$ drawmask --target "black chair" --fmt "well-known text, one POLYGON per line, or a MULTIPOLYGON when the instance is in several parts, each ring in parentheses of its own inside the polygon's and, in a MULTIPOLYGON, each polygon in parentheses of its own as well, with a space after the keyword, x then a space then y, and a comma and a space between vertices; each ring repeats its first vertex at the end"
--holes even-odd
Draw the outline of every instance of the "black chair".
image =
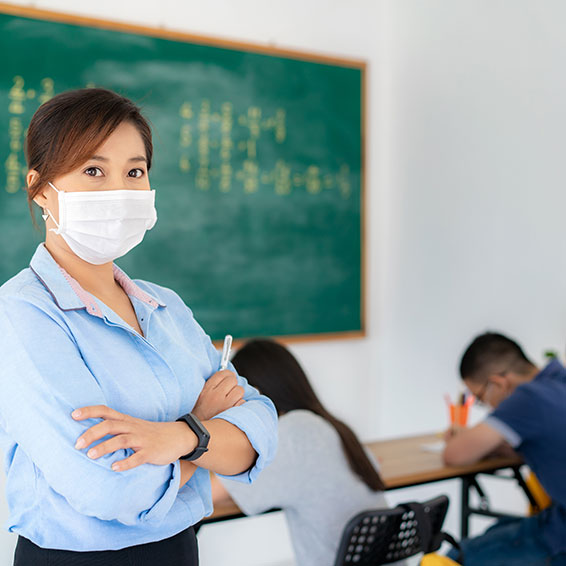
POLYGON ((422 552, 427 553, 437 551, 443 540, 453 540, 451 536, 441 532, 449 504, 448 497, 443 495, 422 503, 408 503, 400 505, 393 509, 382 509, 365 511, 354 516, 345 527, 334 566, 380 566, 399 561, 422 552))

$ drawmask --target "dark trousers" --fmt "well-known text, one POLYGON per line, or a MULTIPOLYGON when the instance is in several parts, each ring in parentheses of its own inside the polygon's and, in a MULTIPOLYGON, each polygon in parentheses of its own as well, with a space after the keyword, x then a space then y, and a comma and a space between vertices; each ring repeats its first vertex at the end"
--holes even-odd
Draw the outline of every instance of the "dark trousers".
MULTIPOLYGON (((465 566, 566 566, 566 553, 561 553, 553 556, 543 539, 544 521, 540 515, 518 519, 502 519, 489 528, 483 535, 461 541, 465 566)), ((449 556, 456 559, 455 553, 451 552, 449 556)))
POLYGON ((60 550, 43 549, 23 537, 19 537, 15 552, 14 566, 198 566, 198 548, 194 530, 192 527, 172 537, 161 541, 149 543, 117 550, 80 552, 60 550))

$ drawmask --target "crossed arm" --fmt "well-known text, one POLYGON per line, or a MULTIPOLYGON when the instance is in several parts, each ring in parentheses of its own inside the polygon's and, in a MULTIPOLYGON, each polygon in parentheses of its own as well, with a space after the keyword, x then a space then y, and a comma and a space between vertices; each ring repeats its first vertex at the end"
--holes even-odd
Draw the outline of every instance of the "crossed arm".
MULTIPOLYGON (((85 449, 106 436, 111 435, 109 439, 88 450, 87 455, 94 460, 117 450, 131 448, 135 453, 125 459, 115 462, 111 468, 115 471, 125 471, 147 463, 161 465, 172 464, 197 446, 197 437, 184 422, 153 422, 129 416, 102 405, 79 408, 71 414, 75 420, 85 420, 91 418, 100 418, 104 420, 86 431, 78 438, 75 448, 85 449)), ((246 436, 238 427, 221 419, 211 419, 216 415, 228 409, 245 403, 243 387, 239 386, 235 375, 227 369, 216 373, 206 382, 193 411, 210 433, 209 450, 193 463, 181 460, 181 485, 185 484, 192 476, 198 466, 223 475, 236 475, 250 468, 258 456, 246 436)), ((447 440, 443 457, 446 464, 456 466, 472 464, 490 454, 509 455, 514 454, 502 434, 487 424, 481 423, 474 427, 450 436, 447 440)), ((218 498, 222 498, 222 494, 218 492, 218 498)))
MULTIPOLYGON (((80 450, 87 449, 88 458, 96 459, 121 449, 131 448, 135 453, 125 459, 113 463, 112 469, 118 472, 125 471, 144 464, 167 465, 176 461, 196 448, 198 441, 191 429, 183 422, 153 422, 129 416, 102 405, 79 408, 71 414, 76 421, 99 417, 104 420, 90 428, 78 438, 74 448, 80 450), (110 438, 90 448, 94 443, 109 435, 110 438)), ((234 425, 220 418, 212 419, 215 415, 244 403, 244 389, 238 385, 237 378, 231 371, 225 370, 216 373, 207 380, 192 412, 199 418, 210 433, 209 450, 194 462, 181 460, 181 486, 188 481, 199 466, 224 475, 236 475, 248 469, 254 464, 257 454, 244 432, 234 425)))

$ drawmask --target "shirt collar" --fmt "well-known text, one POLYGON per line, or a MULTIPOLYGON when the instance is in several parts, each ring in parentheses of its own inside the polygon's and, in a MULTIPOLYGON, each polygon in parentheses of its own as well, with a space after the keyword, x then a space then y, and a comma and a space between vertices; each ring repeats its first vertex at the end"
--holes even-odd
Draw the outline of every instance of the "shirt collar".
POLYGON ((154 308, 161 307, 166 307, 166 304, 160 301, 153 296, 144 291, 133 281, 129 278, 127 274, 116 265, 113 263, 113 271, 115 280, 120 284, 123 289, 128 295, 136 298, 154 308))
MULTIPOLYGON (((73 278, 61 267, 57 263, 42 243, 38 247, 30 263, 30 268, 51 295, 59 308, 64 311, 86 309, 88 313, 103 318, 102 312, 95 297, 83 289, 77 281, 73 278)), ((136 298, 145 303, 154 309, 160 306, 165 308, 166 305, 144 291, 137 285, 119 268, 113 263, 114 277, 128 295, 136 298)))
POLYGON ((564 379, 566 376, 566 369, 561 363, 558 359, 554 358, 535 376, 535 379, 544 378, 560 378, 564 379))

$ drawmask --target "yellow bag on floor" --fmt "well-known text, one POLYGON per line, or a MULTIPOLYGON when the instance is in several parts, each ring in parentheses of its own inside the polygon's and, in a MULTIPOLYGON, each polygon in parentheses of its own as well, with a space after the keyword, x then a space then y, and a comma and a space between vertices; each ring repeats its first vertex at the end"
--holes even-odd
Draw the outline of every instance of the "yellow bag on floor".
POLYGON ((420 565, 423 566, 459 566, 459 564, 453 560, 445 556, 440 555, 436 553, 430 553, 423 556, 420 565))
POLYGON ((552 505, 552 500, 542 486, 534 473, 530 472, 526 480, 527 487, 536 500, 538 507, 538 511, 529 504, 529 515, 532 516, 552 505))

